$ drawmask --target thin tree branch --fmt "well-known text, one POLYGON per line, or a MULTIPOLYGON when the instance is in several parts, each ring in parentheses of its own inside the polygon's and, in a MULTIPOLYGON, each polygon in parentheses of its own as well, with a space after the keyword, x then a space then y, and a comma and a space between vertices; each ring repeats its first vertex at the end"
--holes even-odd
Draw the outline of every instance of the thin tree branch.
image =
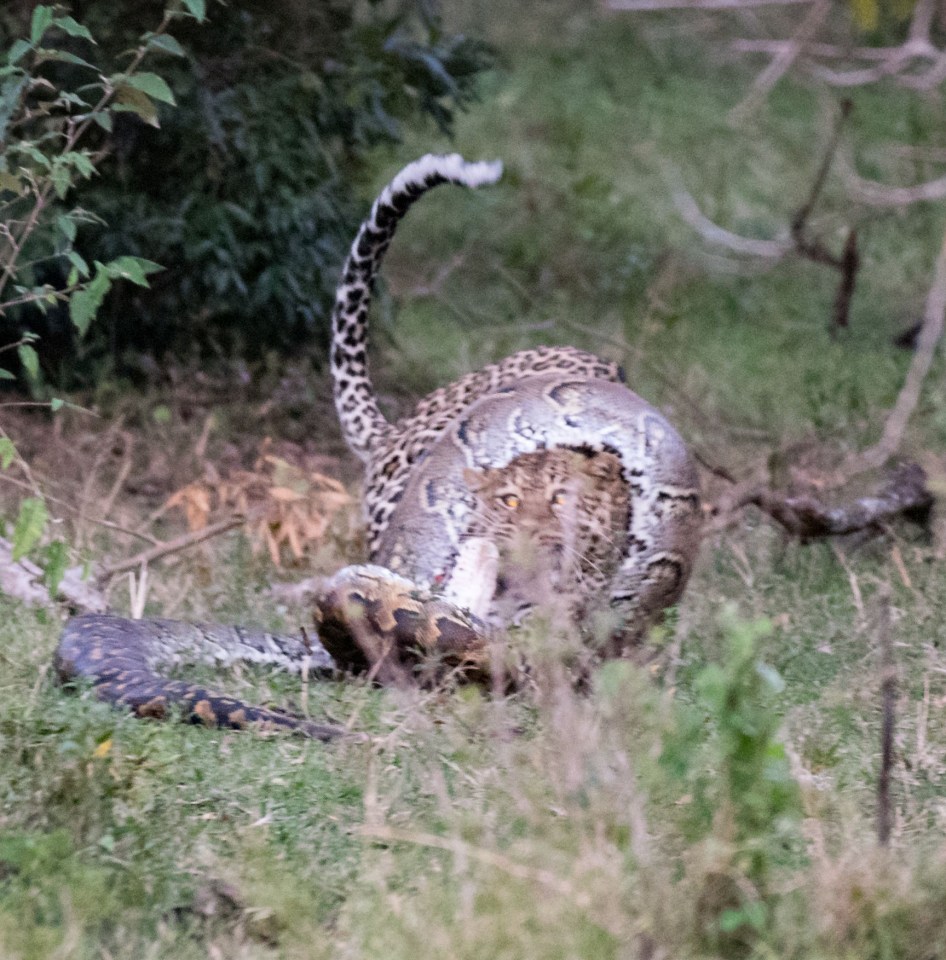
POLYGON ((923 383, 931 367, 936 350, 943 333, 946 310, 946 236, 945 234, 936 263, 933 283, 928 294, 916 350, 905 380, 894 407, 887 418, 881 439, 874 445, 859 453, 845 472, 849 477, 852 469, 856 472, 878 467, 890 460, 899 450, 908 423, 917 405, 923 383))
POLYGON ((708 242, 725 248, 740 254, 772 259, 780 259, 792 250, 792 243, 787 240, 769 240, 749 238, 734 233, 716 224, 703 214, 693 196, 681 187, 673 191, 673 200, 682 218, 691 226, 708 242))
POLYGON ((889 481, 877 495, 860 498, 848 503, 831 507, 810 495, 790 495, 772 489, 766 483, 750 480, 737 483, 715 505, 706 532, 716 533, 730 527, 742 509, 754 505, 792 536, 807 541, 867 531, 882 531, 894 520, 903 517, 924 525, 928 522, 934 499, 926 487, 926 474, 918 464, 904 464, 891 474, 889 481))
POLYGON ((831 0, 816 0, 795 33, 772 58, 769 64, 759 73, 746 96, 730 113, 730 119, 736 120, 745 118, 760 106, 777 83, 785 75, 802 52, 807 41, 823 22, 831 7, 831 0))
POLYGON ((143 565, 188 548, 244 524, 246 518, 242 516, 234 516, 176 538, 168 542, 159 544, 126 560, 104 566, 99 575, 100 582, 104 582, 118 574, 137 569, 143 565))

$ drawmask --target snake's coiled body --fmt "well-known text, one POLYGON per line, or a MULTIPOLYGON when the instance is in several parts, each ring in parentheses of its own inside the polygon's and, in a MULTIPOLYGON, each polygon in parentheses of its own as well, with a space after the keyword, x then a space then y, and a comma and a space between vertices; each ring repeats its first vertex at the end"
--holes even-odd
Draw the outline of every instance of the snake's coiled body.
POLYGON ((679 599, 691 571, 700 527, 699 485, 695 465, 683 442, 664 416, 621 384, 606 381, 573 379, 559 374, 528 379, 516 386, 499 390, 473 404, 450 425, 411 476, 392 521, 380 539, 376 562, 425 586, 449 579, 475 503, 464 478, 464 468, 502 467, 524 454, 557 447, 610 452, 619 458, 631 494, 625 556, 611 584, 610 602, 638 636, 657 614, 679 599))

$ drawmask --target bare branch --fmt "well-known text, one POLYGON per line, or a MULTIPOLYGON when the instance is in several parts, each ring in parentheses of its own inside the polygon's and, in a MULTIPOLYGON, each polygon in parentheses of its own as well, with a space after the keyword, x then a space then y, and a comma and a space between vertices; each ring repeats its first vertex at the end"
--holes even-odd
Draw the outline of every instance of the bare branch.
MULTIPOLYGON (((806 199, 792 218, 790 228, 791 240, 759 240, 745 237, 724 229, 705 217, 692 195, 679 185, 679 175, 675 176, 677 183, 673 191, 673 199, 681 215, 706 241, 726 248, 736 253, 776 261, 790 253, 796 253, 811 261, 828 266, 842 274, 833 304, 832 329, 848 326, 849 310, 860 262, 856 230, 850 229, 841 254, 834 254, 820 238, 808 236, 808 221, 822 191, 839 146, 842 129, 851 112, 851 101, 845 100, 835 121, 832 133, 806 199)), ((819 6, 817 10, 823 15, 825 11, 819 6)))
POLYGON ((916 407, 924 380, 931 366, 936 349, 943 333, 946 310, 946 236, 944 236, 940 251, 936 262, 934 280, 927 297, 923 320, 916 350, 904 383, 893 409, 888 416, 880 441, 857 456, 853 465, 856 471, 879 467, 892 458, 899 449, 909 420, 916 407))
MULTIPOLYGON (((757 477, 737 482, 719 498, 710 511, 711 519, 704 530, 706 534, 718 533, 730 527, 747 506, 755 506, 783 528, 791 536, 807 541, 864 532, 880 532, 896 519, 903 517, 924 525, 928 524, 933 498, 926 486, 926 474, 918 464, 903 464, 892 472, 887 483, 876 496, 863 497, 837 506, 829 506, 812 495, 791 495, 773 489, 757 477)), ((729 481, 726 470, 713 469, 715 475, 729 481)))
POLYGON ((878 82, 883 79, 900 74, 912 58, 904 55, 900 47, 900 54, 871 67, 848 70, 836 70, 817 63, 812 63, 807 66, 808 71, 813 75, 830 86, 837 87, 846 87, 863 86, 878 82))
POLYGON ((183 550, 241 525, 245 522, 245 517, 233 516, 199 530, 183 535, 165 543, 158 544, 126 560, 104 566, 99 576, 99 580, 104 582, 118 574, 137 569, 143 565, 166 556, 183 550))
POLYGON ((749 238, 736 234, 717 225, 703 214, 693 196, 683 188, 677 188, 673 193, 673 200, 683 219, 699 233, 707 241, 741 254, 774 259, 780 259, 792 250, 792 243, 787 240, 769 240, 749 238))
POLYGON ((859 201, 870 206, 883 207, 900 207, 919 202, 929 202, 941 200, 946 196, 946 176, 909 187, 890 186, 860 177, 856 172, 850 160, 842 158, 845 182, 852 196, 859 201))
POLYGON ((930 90, 940 85, 946 78, 946 52, 942 52, 933 66, 926 73, 916 74, 902 74, 896 78, 899 85, 918 90, 930 90))
POLYGON ((905 46, 931 46, 930 35, 931 26, 936 4, 935 0, 917 0, 908 33, 908 38, 905 46))
POLYGON ((859 498, 851 503, 836 507, 829 507, 811 496, 790 496, 765 488, 756 489, 745 497, 745 503, 755 505, 794 536, 807 540, 838 536, 868 530, 878 530, 895 518, 904 515, 925 522, 934 500, 927 489, 925 472, 916 464, 907 464, 895 471, 886 487, 877 496, 859 498))
POLYGON ((830 9, 831 4, 830 0, 815 0, 814 4, 807 13, 793 37, 782 46, 769 63, 756 78, 749 92, 743 99, 730 113, 730 119, 742 119, 758 108, 781 78, 786 74, 801 53, 806 43, 818 27, 822 24, 830 9))
MULTIPOLYGON (((904 45, 892 47, 858 47, 850 48, 839 45, 820 42, 810 42, 805 45, 804 51, 805 55, 833 59, 879 61, 886 61, 901 54, 904 49, 904 45)), ((730 49, 736 52, 747 53, 767 53, 776 54, 791 45, 792 41, 784 39, 766 39, 741 38, 730 41, 730 49)), ((917 47, 910 48, 911 55, 918 58, 925 56, 930 59, 936 59, 940 52, 930 45, 928 50, 921 50, 917 47)))

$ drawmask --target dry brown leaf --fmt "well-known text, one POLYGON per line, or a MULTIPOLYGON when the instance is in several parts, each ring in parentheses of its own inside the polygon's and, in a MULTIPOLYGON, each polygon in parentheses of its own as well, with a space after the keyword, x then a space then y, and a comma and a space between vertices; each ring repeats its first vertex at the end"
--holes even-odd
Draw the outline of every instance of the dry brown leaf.
POLYGON ((304 470, 285 459, 267 452, 271 445, 267 438, 261 444, 260 454, 252 470, 237 469, 222 477, 212 464, 205 464, 204 479, 192 483, 174 493, 166 505, 183 509, 190 529, 201 529, 210 523, 216 510, 244 514, 252 519, 248 529, 254 551, 265 549, 276 566, 288 559, 297 562, 303 559, 307 550, 322 540, 330 529, 333 518, 352 504, 352 499, 339 481, 322 473, 304 470))

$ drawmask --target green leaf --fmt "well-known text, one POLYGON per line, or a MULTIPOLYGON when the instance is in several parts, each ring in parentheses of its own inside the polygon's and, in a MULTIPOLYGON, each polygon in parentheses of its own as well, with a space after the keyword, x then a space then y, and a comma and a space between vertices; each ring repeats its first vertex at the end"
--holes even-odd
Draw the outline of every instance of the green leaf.
POLYGON ((17 349, 18 355, 29 380, 34 383, 38 381, 40 377, 38 355, 33 347, 22 343, 17 349))
POLYGON ((132 256, 121 256, 105 265, 105 269, 109 277, 116 279, 126 279, 140 286, 148 287, 147 275, 164 269, 161 265, 145 259, 132 256))
POLYGON ((0 380, 15 380, 16 378, 14 374, 4 368, 0 368, 0 380))
POLYGON ((164 79, 157 74, 145 72, 126 77, 123 83, 141 91, 156 100, 170 104, 175 106, 175 101, 172 91, 164 79))
POLYGON ((7 437, 0 437, 0 469, 6 470, 10 465, 17 454, 16 448, 11 440, 7 437))
POLYGON ((118 112, 133 112, 143 119, 147 123, 155 127, 159 127, 155 106, 149 97, 143 92, 131 86, 124 84, 117 91, 114 104, 112 110, 118 112))
POLYGON ((18 177, 6 171, 0 171, 0 191, 8 191, 20 195, 22 191, 22 184, 18 177))
POLYGON ((79 253, 71 249, 66 255, 69 261, 78 274, 85 278, 89 276, 90 271, 87 263, 79 253))
POLYGON ((87 154, 75 151, 65 155, 73 165, 84 178, 89 178, 94 174, 95 168, 91 160, 87 154))
POLYGON ((46 61, 57 61, 69 63, 85 67, 94 70, 98 69, 94 65, 71 52, 53 49, 42 49, 37 51, 39 62, 46 61))
POLYGON ((93 114, 93 120, 101 127, 108 132, 111 132, 113 128, 113 119, 111 113, 103 111, 93 114))
POLYGON ((72 296, 69 303, 70 317, 80 336, 85 335, 92 320, 111 286, 111 279, 102 265, 97 263, 97 272, 93 280, 84 288, 75 292, 72 296))
POLYGON ((62 398, 53 397, 50 401, 50 409, 52 412, 56 412, 64 406, 65 402, 62 398))
POLYGON ((21 96, 27 85, 27 78, 23 76, 12 76, 5 80, 0 87, 0 141, 5 140, 8 125, 19 105, 21 96))
POLYGON ((147 46, 175 56, 179 56, 183 57, 187 55, 184 49, 175 38, 167 34, 152 35, 147 41, 147 46))
POLYGON ((42 5, 38 5, 33 12, 31 23, 30 35, 31 43, 34 45, 38 44, 46 31, 53 22, 54 18, 53 8, 42 5))
POLYGON ((75 241, 77 228, 75 222, 67 215, 60 215, 56 221, 57 228, 70 244, 75 241))
POLYGON ((56 194, 59 199, 63 199, 71 186, 71 179, 70 172, 67 166, 61 162, 57 162, 54 166, 50 174, 54 189, 56 194))
POLYGON ((183 0, 183 3, 188 12, 199 21, 204 21, 206 14, 206 7, 205 0, 183 0))
POLYGON ((74 37, 80 37, 95 43, 93 36, 85 26, 79 23, 71 16, 56 17, 52 22, 52 25, 60 29, 67 34, 74 37))
POLYGON ((21 504, 19 513, 14 530, 13 541, 12 560, 16 562, 28 553, 37 543, 42 535, 48 520, 48 514, 45 502, 41 499, 33 497, 24 500, 21 504))
POLYGON ((24 39, 19 39, 12 44, 7 56, 7 63, 12 65, 17 63, 27 52, 33 49, 33 45, 24 39))
POLYGON ((60 540, 55 540, 46 546, 43 566, 44 574, 44 581, 51 596, 55 595, 63 576, 66 572, 68 561, 68 551, 65 543, 60 540))

